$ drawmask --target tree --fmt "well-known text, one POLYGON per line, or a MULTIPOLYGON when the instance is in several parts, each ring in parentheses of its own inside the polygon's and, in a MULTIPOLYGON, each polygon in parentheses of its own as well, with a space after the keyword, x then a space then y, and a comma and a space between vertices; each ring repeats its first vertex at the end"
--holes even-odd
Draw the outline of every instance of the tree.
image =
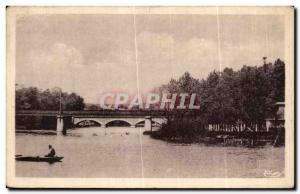
MULTIPOLYGON (((243 66, 240 70, 236 71, 230 68, 226 68, 221 72, 214 71, 210 73, 206 79, 199 80, 194 78, 187 72, 177 79, 171 79, 169 83, 161 87, 161 90, 166 90, 170 93, 196 93, 199 98, 200 108, 197 119, 198 119, 197 123, 201 125, 206 124, 233 124, 241 121, 250 127, 253 124, 263 124, 268 117, 273 117, 275 109, 275 103, 279 101, 284 101, 285 97, 285 73, 284 62, 279 59, 275 61, 274 64, 266 62, 267 57, 264 57, 263 65, 259 66, 243 66)), ((173 133, 177 134, 177 135, 186 130, 181 128, 191 128, 190 124, 196 122, 185 120, 185 115, 178 116, 175 109, 174 111, 176 119, 173 119, 173 123, 176 122, 179 127, 175 129, 168 129, 165 125, 166 134, 173 133)), ((171 123, 169 126, 175 127, 171 123)))
POLYGON ((284 62, 279 59, 278 58, 275 62, 274 66, 274 70, 272 76, 274 80, 275 90, 275 94, 274 99, 277 101, 285 101, 285 66, 284 62))
POLYGON ((27 88, 21 88, 16 91, 16 109, 38 109, 40 108, 39 99, 38 101, 39 96, 39 92, 38 88, 34 87, 31 87, 27 88))
POLYGON ((85 105, 84 104, 84 100, 83 98, 79 96, 74 93, 72 93, 69 95, 65 93, 63 97, 64 101, 63 99, 64 106, 64 110, 83 110, 85 105))
POLYGON ((77 93, 73 93, 69 94, 64 92, 61 92, 61 89, 57 88, 53 88, 52 90, 47 89, 43 91, 35 87, 31 87, 25 88, 26 87, 21 87, 16 90, 16 110, 59 110, 60 104, 60 92, 62 95, 63 110, 83 110, 85 105, 84 103, 84 99, 76 94, 77 93))

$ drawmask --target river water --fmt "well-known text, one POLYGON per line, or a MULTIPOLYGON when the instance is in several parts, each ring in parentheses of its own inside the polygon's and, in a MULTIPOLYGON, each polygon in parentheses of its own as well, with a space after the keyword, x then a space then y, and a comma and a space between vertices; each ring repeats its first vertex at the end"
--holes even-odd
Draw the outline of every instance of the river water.
POLYGON ((40 162, 16 162, 16 176, 23 177, 75 177, 82 178, 86 177, 101 178, 203 178, 220 178, 229 177, 233 178, 242 177, 253 178, 266 176, 266 172, 271 172, 280 173, 280 176, 284 176, 284 147, 275 148, 268 146, 261 148, 226 147, 216 146, 207 146, 203 144, 192 144, 188 145, 168 143, 160 140, 151 139, 148 135, 142 135, 143 128, 110 127, 105 129, 97 127, 91 127, 89 128, 80 128, 68 131, 68 136, 56 135, 48 135, 16 134, 16 154, 33 156, 44 155, 48 152, 48 145, 52 144, 56 151, 58 156, 64 156, 62 162, 51 164, 40 162))

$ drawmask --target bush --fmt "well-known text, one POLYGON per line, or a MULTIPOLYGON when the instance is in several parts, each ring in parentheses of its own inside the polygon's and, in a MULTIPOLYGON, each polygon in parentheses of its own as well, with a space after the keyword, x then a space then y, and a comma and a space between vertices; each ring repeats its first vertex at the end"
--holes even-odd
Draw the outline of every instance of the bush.
POLYGON ((169 141, 176 141, 189 143, 197 141, 199 137, 203 135, 204 133, 204 128, 200 121, 196 120, 192 120, 188 117, 184 118, 180 118, 176 117, 171 120, 170 120, 165 124, 163 124, 159 130, 151 135, 151 137, 155 138, 162 139, 169 141))

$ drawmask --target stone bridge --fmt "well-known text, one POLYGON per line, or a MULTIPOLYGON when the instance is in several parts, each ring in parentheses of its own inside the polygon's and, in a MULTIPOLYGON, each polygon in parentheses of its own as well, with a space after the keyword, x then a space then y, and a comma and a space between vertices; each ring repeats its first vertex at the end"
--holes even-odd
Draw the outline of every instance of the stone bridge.
POLYGON ((76 116, 72 117, 72 123, 74 126, 78 126, 81 123, 85 121, 92 121, 99 124, 102 128, 107 127, 107 125, 115 121, 122 121, 126 123, 132 127, 136 127, 137 125, 145 122, 145 126, 146 124, 146 120, 149 119, 150 119, 152 124, 154 123, 160 125, 161 125, 167 121, 166 118, 161 118, 141 117, 131 117, 133 118, 125 117, 127 118, 121 117, 79 117, 76 116))
POLYGON ((42 111, 26 110, 24 111, 17 111, 15 116, 39 116, 46 117, 53 116, 57 117, 57 128, 56 126, 57 131, 65 133, 69 126, 75 126, 83 122, 88 121, 92 121, 97 123, 104 128, 108 126, 111 122, 118 121, 122 121, 126 123, 131 127, 135 127, 139 124, 144 123, 145 130, 152 130, 152 125, 154 124, 161 125, 167 122, 166 112, 162 111, 156 111, 134 110, 111 110, 89 111, 64 111, 62 114, 58 111, 42 111))
MULTIPOLYGON (((106 115, 94 115, 90 114, 90 115, 70 115, 69 117, 71 116, 71 122, 73 126, 77 126, 82 122, 88 121, 92 121, 99 124, 101 128, 105 128, 111 123, 115 121, 121 121, 128 124, 131 127, 135 127, 138 125, 136 124, 144 123, 144 126, 145 130, 151 131, 152 129, 152 125, 155 124, 162 125, 162 124, 167 122, 167 121, 166 117, 162 116, 148 116, 132 114, 133 115, 127 115, 129 114, 124 115, 120 114, 121 115, 110 115, 112 116, 106 115)), ((58 115, 57 118, 57 131, 65 133, 66 129, 64 125, 65 119, 65 118, 69 116, 58 115)))

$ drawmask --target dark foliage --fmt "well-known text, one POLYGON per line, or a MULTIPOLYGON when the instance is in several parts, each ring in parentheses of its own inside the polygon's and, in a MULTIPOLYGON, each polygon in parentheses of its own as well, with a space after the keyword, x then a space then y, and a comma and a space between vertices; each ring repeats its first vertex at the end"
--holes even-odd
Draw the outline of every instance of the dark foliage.
MULTIPOLYGON (((55 88, 51 90, 47 89, 48 90, 41 90, 35 87, 31 87, 25 88, 26 87, 21 87, 16 90, 16 110, 59 110, 60 102, 60 93, 61 93, 60 89, 56 88, 55 88)), ((72 111, 79 110, 83 110, 85 106, 84 101, 84 99, 75 93, 67 94, 69 93, 62 92, 62 100, 63 110, 72 111)))
MULTIPOLYGON (((200 103, 200 111, 197 112, 197 120, 186 119, 175 115, 176 119, 171 119, 166 125, 162 127, 158 134, 162 137, 171 139, 178 138, 186 139, 198 136, 202 134, 205 125, 210 124, 226 124, 245 123, 248 127, 255 123, 260 125, 264 124, 266 118, 275 116, 275 103, 279 101, 284 101, 285 97, 284 91, 285 87, 285 63, 279 59, 273 63, 266 63, 261 66, 243 66, 240 70, 236 71, 230 68, 226 68, 221 72, 214 71, 210 73, 206 79, 200 80, 194 78, 187 72, 177 80, 173 79, 167 84, 155 89, 157 91, 162 91, 172 93, 197 93, 198 99, 200 103)), ((177 115, 176 110, 173 110, 173 114, 177 115)))

